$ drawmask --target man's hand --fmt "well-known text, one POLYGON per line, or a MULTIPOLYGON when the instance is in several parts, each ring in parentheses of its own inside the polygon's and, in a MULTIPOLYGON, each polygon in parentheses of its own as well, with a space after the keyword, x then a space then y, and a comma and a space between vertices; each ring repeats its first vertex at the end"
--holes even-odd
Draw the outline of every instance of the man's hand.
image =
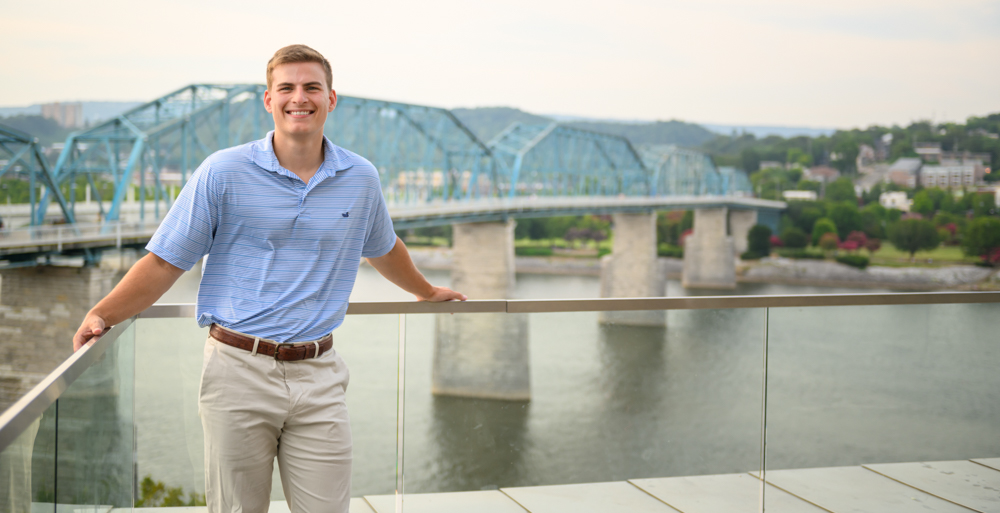
POLYGON ((467 296, 459 292, 454 291, 446 287, 438 287, 436 286, 432 288, 432 293, 425 297, 416 294, 418 301, 438 302, 451 301, 463 301, 467 300, 467 296))
POLYGON ((445 287, 437 287, 430 284, 414 265, 402 240, 397 237, 394 247, 386 254, 380 257, 368 258, 367 261, 384 277, 404 290, 411 293, 420 301, 440 302, 457 300, 462 301, 468 299, 465 295, 445 287))
POLYGON ((74 352, 78 350, 93 339, 100 336, 105 330, 106 324, 104 319, 94 314, 88 314, 82 323, 80 327, 74 336, 73 343, 74 352))

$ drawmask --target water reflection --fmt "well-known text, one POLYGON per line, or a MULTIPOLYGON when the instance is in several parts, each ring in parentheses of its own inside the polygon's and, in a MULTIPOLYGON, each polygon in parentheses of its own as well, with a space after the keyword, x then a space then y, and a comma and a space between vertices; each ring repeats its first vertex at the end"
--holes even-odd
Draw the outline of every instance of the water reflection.
POLYGON ((489 400, 448 397, 435 397, 432 404, 433 415, 432 430, 437 456, 431 459, 433 465, 441 467, 432 471, 448 488, 442 491, 495 489, 521 483, 525 472, 523 454, 531 449, 526 439, 527 421, 530 407, 528 402, 489 400))

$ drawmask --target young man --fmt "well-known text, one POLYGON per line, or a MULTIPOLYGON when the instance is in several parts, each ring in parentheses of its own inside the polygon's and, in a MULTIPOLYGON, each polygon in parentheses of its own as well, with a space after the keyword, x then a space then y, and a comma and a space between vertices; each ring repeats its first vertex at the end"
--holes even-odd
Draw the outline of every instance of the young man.
POLYGON ((199 405, 205 435, 207 500, 210 513, 263 512, 268 509, 273 460, 277 456, 285 495, 292 512, 348 512, 350 490, 351 436, 344 396, 349 377, 345 364, 333 349, 331 333, 342 321, 362 256, 386 278, 424 301, 466 300, 465 296, 448 288, 432 286, 415 268, 403 243, 396 237, 381 192, 378 172, 368 160, 332 144, 323 134, 324 123, 337 102, 330 63, 310 47, 295 45, 279 49, 268 63, 264 106, 273 116, 276 129, 262 140, 213 153, 196 171, 146 248, 151 252, 138 262, 115 289, 88 313, 74 339, 75 350, 110 326, 147 309, 187 270, 208 255, 198 295, 197 314, 200 326, 212 326, 205 349, 199 405))

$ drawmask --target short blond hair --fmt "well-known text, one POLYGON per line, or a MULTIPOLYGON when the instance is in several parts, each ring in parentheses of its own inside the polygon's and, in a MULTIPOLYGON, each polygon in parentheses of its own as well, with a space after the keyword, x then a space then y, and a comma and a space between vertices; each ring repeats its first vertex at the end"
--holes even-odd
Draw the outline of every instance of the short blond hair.
POLYGON ((305 45, 299 44, 284 47, 278 50, 268 62, 266 75, 267 87, 270 90, 272 86, 272 78, 273 70, 279 65, 292 63, 313 62, 319 63, 324 69, 328 89, 332 90, 332 69, 328 60, 321 54, 317 51, 305 45))

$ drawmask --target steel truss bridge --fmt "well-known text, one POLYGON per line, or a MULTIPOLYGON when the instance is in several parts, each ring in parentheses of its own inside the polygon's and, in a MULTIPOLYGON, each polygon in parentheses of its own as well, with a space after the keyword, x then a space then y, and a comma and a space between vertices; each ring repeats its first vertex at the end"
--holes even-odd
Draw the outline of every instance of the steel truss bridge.
MULTIPOLYGON (((337 144, 368 158, 379 169, 384 195, 393 210, 418 209, 536 199, 579 198, 735 197, 751 195, 750 183, 745 174, 734 169, 716 168, 706 155, 672 146, 634 146, 624 137, 587 131, 554 123, 541 125, 513 124, 489 142, 482 142, 447 109, 340 95, 337 108, 329 116, 324 132, 337 144)), ((155 226, 197 165, 215 151, 263 137, 274 126, 271 116, 263 109, 264 84, 193 84, 139 106, 101 124, 69 136, 54 166, 49 166, 38 146, 29 135, 6 129, 0 130, 0 150, 8 154, 0 173, 15 173, 29 181, 31 194, 28 239, 38 239, 52 221, 68 223, 56 232, 78 238, 96 229, 104 238, 130 225, 155 226)), ((479 219, 478 214, 465 217, 430 216, 438 224, 479 219)))

